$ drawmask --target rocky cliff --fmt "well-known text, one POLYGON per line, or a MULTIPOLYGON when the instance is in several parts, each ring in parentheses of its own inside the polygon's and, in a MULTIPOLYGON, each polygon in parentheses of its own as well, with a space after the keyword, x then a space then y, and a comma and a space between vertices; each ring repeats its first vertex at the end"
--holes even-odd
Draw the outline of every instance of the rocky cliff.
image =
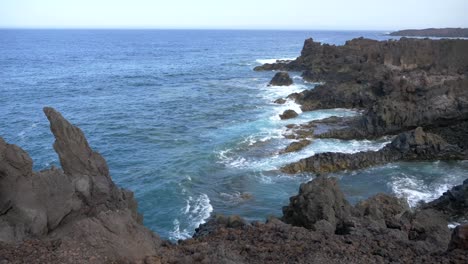
MULTIPOLYGON (((258 71, 263 70, 303 71, 304 80, 326 82, 312 89, 290 95, 289 98, 300 104, 303 111, 334 108, 349 108, 362 110, 363 115, 348 122, 347 126, 329 130, 314 136, 324 138, 355 139, 372 139, 407 132, 419 127, 438 135, 451 144, 466 150, 466 144, 462 138, 468 134, 467 124, 468 120, 468 40, 446 40, 412 39, 403 38, 399 40, 379 41, 360 38, 347 41, 345 45, 339 46, 318 43, 310 39, 306 40, 300 56, 295 61, 264 65, 254 68, 258 71)), ((387 157, 378 161, 370 160, 369 165, 382 163, 387 157)), ((365 160, 372 155, 359 154, 365 160)), ((344 120, 336 120, 342 124, 344 120)))

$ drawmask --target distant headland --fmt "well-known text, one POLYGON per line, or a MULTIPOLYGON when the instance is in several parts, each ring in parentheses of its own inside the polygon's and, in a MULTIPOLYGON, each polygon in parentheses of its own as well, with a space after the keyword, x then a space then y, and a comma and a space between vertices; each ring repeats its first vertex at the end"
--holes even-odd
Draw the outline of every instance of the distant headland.
POLYGON ((394 36, 403 36, 426 37, 459 37, 468 38, 468 28, 429 28, 427 29, 411 29, 396 31, 389 34, 389 35, 394 36))

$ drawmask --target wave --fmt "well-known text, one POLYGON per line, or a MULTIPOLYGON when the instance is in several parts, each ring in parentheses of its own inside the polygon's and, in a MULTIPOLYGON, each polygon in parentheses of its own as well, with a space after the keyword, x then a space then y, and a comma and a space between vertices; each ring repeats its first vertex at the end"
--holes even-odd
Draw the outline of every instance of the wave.
POLYGON ((288 58, 282 58, 266 59, 257 59, 256 62, 262 64, 268 64, 266 63, 270 64, 275 63, 279 60, 282 60, 291 61, 296 59, 296 57, 290 57, 288 58))
POLYGON ((271 155, 262 157, 254 157, 246 155, 246 153, 235 149, 229 149, 221 151, 218 154, 219 163, 231 168, 244 169, 248 169, 258 171, 271 171, 278 170, 283 166, 314 155, 320 153, 327 152, 356 153, 362 151, 376 151, 382 148, 391 141, 387 138, 375 141, 365 140, 349 140, 327 139, 315 139, 312 144, 299 151, 289 153, 279 154, 279 150, 287 146, 292 140, 285 140, 281 143, 278 143, 276 152, 271 155))
POLYGON ((409 175, 404 175, 407 176, 403 178, 397 177, 399 178, 394 177, 390 183, 392 190, 398 197, 406 198, 410 206, 414 207, 421 201, 427 202, 436 199, 453 186, 452 184, 444 183, 440 183, 433 185, 429 185, 425 184, 423 180, 419 179, 409 175))
POLYGON ((185 224, 183 229, 181 226, 182 225, 179 218, 174 219, 173 224, 174 226, 173 231, 170 232, 170 239, 174 240, 185 239, 190 238, 193 231, 206 221, 210 216, 213 211, 213 208, 210 202, 208 195, 202 193, 202 194, 195 198, 190 195, 186 201, 186 206, 181 211, 182 215, 181 219, 184 219, 185 224))

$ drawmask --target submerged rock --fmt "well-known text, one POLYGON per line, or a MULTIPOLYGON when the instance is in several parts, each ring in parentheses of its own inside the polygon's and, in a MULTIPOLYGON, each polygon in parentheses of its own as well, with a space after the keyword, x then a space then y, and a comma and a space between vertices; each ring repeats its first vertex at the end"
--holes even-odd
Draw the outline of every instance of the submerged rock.
POLYGON ((282 98, 280 98, 276 100, 275 99, 274 103, 279 104, 285 104, 286 102, 286 100, 282 98))
POLYGON ((280 115, 279 115, 282 120, 294 118, 298 116, 298 113, 293 110, 285 110, 282 115, 281 113, 280 115))
POLYGON ((301 141, 294 142, 292 143, 281 152, 283 153, 287 153, 299 151, 301 150, 312 143, 310 140, 299 140, 301 141))
POLYGON ((292 84, 293 84, 293 80, 292 80, 287 72, 277 72, 272 79, 269 84, 269 85, 274 86, 288 86, 292 84))

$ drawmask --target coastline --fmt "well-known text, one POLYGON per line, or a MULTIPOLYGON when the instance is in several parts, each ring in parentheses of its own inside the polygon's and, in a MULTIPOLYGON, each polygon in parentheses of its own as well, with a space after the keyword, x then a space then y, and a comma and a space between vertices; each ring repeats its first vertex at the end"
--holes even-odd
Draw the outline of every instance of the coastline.
MULTIPOLYGON (((431 208, 421 208, 412 213, 407 213, 407 206, 402 205, 400 201, 389 197, 372 198, 355 207, 348 206, 334 181, 320 178, 301 187, 299 196, 307 197, 304 204, 305 208, 310 204, 323 203, 322 208, 333 208, 333 215, 327 215, 324 219, 314 216, 317 212, 297 209, 293 198, 288 209, 284 209, 285 215, 283 219, 270 219, 267 224, 257 223, 249 224, 237 217, 215 217, 206 224, 201 226, 193 239, 181 241, 179 246, 170 245, 166 242, 162 242, 150 235, 146 239, 128 237, 124 239, 125 244, 136 239, 143 243, 155 243, 144 248, 149 251, 136 251, 111 248, 98 251, 103 257, 119 259, 128 257, 128 261, 144 260, 148 263, 170 262, 178 260, 195 261, 222 261, 228 259, 234 262, 251 262, 257 260, 280 262, 293 256, 300 262, 299 256, 303 256, 303 262, 314 258, 318 261, 340 262, 344 255, 351 263, 364 259, 371 261, 378 261, 395 258, 402 254, 409 260, 420 262, 434 260, 445 261, 449 260, 462 263, 466 260, 466 251, 456 247, 448 251, 444 249, 449 246, 450 234, 447 228, 447 215, 440 215, 431 208), (346 245, 355 244, 363 246, 368 245, 368 251, 349 251, 346 245), (323 188, 324 192, 330 191, 334 198, 317 196, 316 188, 323 188), (396 207, 387 210, 380 207, 379 202, 388 200, 396 207), (299 246, 305 241, 319 244, 306 249, 310 252, 306 253, 299 246), (382 249, 387 246, 396 248, 393 253, 382 249), (331 200, 338 200, 339 206, 327 204, 331 200), (424 222, 420 218, 431 218, 434 222, 424 222), (287 250, 281 251, 281 247, 291 243, 287 250), (424 228, 434 230, 434 234, 425 232, 424 228), (319 252, 322 247, 329 248, 324 252, 319 252), (345 212, 338 210, 342 206, 346 207, 345 212), (368 241, 368 237, 374 238, 377 242, 368 241), (272 255, 268 248, 274 248, 273 253, 278 255, 272 255), (333 256, 340 251, 341 257, 333 256), (251 241, 260 241, 259 245, 251 241), (398 244, 404 241, 403 246, 398 244), (240 238, 246 237, 247 241, 240 238), (373 213, 363 213, 369 211, 373 213)), ((428 125, 419 119, 412 120, 416 123, 403 123, 402 127, 396 128, 394 123, 384 123, 384 126, 367 128, 360 134, 346 130, 333 130, 322 137, 330 137, 351 138, 357 135, 363 138, 372 138, 406 130, 398 136, 400 140, 393 144, 405 150, 413 147, 414 151, 410 152, 408 160, 436 160, 440 158, 440 154, 448 155, 450 159, 459 158, 466 159, 465 146, 456 146, 459 142, 458 134, 450 132, 453 126, 458 126, 457 122, 465 117, 466 112, 461 111, 461 117, 455 115, 454 122, 444 122, 439 126, 428 125), (435 136, 428 135, 425 129, 439 133, 435 136), (420 124, 423 128, 414 130, 409 128, 420 124), (414 141, 405 140, 412 137, 414 141), (407 133, 413 133, 410 137, 407 133)), ((104 159, 95 156, 88 148, 84 143, 86 157, 95 160, 91 168, 74 168, 73 162, 71 167, 66 165, 69 161, 69 157, 60 156, 60 160, 65 173, 69 176, 84 175, 95 175, 99 187, 103 175, 106 182, 110 179, 108 173, 102 165, 104 159)), ((318 76, 327 78, 327 82, 322 86, 331 89, 335 87, 344 87, 337 83, 332 83, 331 80, 336 80, 361 84, 367 81, 371 82, 375 80, 360 79, 367 76, 354 76, 354 65, 350 65, 349 76, 337 74, 332 71, 321 71, 318 76)), ((13 167, 7 168, 23 168, 20 174, 30 177, 31 169, 26 157, 26 164, 18 166, 22 161, 16 159, 15 153, 21 153, 21 157, 28 155, 14 147, 6 145, 8 149, 5 153, 15 154, 14 156, 2 155, 13 167)), ((46 245, 40 240, 31 244, 41 248, 45 247, 50 257, 57 257, 53 261, 63 261, 65 256, 59 254, 68 250, 66 243, 58 245, 46 245)), ((312 91, 293 96, 295 101, 308 108, 303 110, 321 109, 314 105, 314 93, 321 93, 312 91)), ((334 107, 339 105, 345 108, 350 105, 357 108, 365 110, 365 118, 379 116, 379 111, 372 112, 368 105, 344 101, 333 104, 331 99, 328 105, 334 107)), ((136 203, 130 199, 129 205, 124 206, 118 203, 117 208, 123 206, 124 210, 130 210, 132 216, 130 220, 132 228, 145 230, 136 214, 136 203)), ((115 213, 116 208, 108 205, 102 207, 103 202, 92 202, 90 206, 92 214, 84 214, 85 219, 95 217, 94 211, 115 213)), ((21 241, 36 236, 47 241, 47 236, 55 229, 54 224, 47 224, 49 231, 44 234, 43 229, 39 228, 40 232, 32 236, 16 237, 13 241, 21 241)), ((328 125, 339 124, 356 125, 358 129, 362 129, 361 124, 345 118, 328 119, 328 125)), ((466 96, 466 92, 457 93, 459 79, 446 79, 455 95, 459 98, 466 96)), ((114 195, 120 193, 112 187, 110 193, 105 189, 96 193, 96 197, 101 197, 102 193, 110 196, 110 201, 114 201, 114 195)), ((372 107, 387 102, 364 94, 365 98, 372 107)), ((411 85, 411 79, 406 87, 404 92, 415 93, 421 92, 411 85)), ((419 73, 412 75, 408 71, 417 70, 403 66, 403 72, 411 76, 420 77, 419 73)), ((64 143, 74 144, 76 135, 68 135, 64 143)), ((447 76, 460 76, 459 69, 455 68, 447 76)), ((59 220, 59 226, 73 223, 73 217, 69 217, 69 221, 63 222, 59 220)), ((62 148, 58 147, 58 152, 65 150, 65 156, 68 148, 76 148, 72 146, 66 145, 62 148)), ((434 76, 439 74, 438 70, 445 70, 445 64, 439 68, 436 64, 434 76)), ((304 75, 310 80, 314 80, 314 72, 308 72, 304 75)), ((62 129, 57 129, 57 122, 55 126, 52 117, 51 126, 53 132, 62 129)), ((83 238, 82 242, 87 246, 93 238, 92 233, 89 240, 83 238)), ((80 193, 87 193, 77 184, 74 188, 80 193)), ((40 172, 45 174, 64 173, 53 169, 49 172, 40 172)), ((8 169, 4 175, 13 176, 15 172, 8 169)), ((314 50, 318 46, 310 42, 306 42, 314 50)), ((111 228, 102 231, 114 233, 115 229, 111 228)), ((25 242, 20 247, 30 247, 29 242, 25 242)), ((280 67, 290 67, 282 61, 280 67)), ((68 124, 62 118, 58 124, 68 124)), ((461 130, 461 135, 466 135, 466 130, 461 130)), ((61 239, 66 238, 59 234, 56 238, 61 239)), ((74 208, 77 212, 82 213, 82 209, 74 208)), ((47 110, 48 118, 53 110, 47 110)), ((296 67, 297 59, 291 67, 296 67)), ((110 240, 106 242, 110 245, 114 242, 110 240)), ((62 137, 55 135, 58 141, 62 137)), ((112 221, 103 223, 112 225, 112 221)), ((90 260, 91 256, 82 256, 90 260)), ((77 194, 79 200, 84 198, 77 194)), ((147 235, 149 231, 141 231, 147 235)), ((86 199, 94 200, 85 195, 86 199)), ((313 129, 311 124, 307 129, 313 129)), ((301 135, 296 130, 295 135, 301 135)), ((4 215, 8 216, 10 209, 4 215)), ((83 231, 78 230, 73 231, 78 233, 83 231)), ((434 86, 439 89, 437 82, 434 86)), ((315 126, 323 125, 318 122, 315 126)), ((414 105, 414 100, 409 102, 414 105)), ((392 151, 391 158, 395 155, 392 151)), ((19 203, 18 207, 24 206, 19 203)), ((109 186, 114 185, 108 182, 109 186)), ((4 247, 9 250, 8 246, 4 247)))

